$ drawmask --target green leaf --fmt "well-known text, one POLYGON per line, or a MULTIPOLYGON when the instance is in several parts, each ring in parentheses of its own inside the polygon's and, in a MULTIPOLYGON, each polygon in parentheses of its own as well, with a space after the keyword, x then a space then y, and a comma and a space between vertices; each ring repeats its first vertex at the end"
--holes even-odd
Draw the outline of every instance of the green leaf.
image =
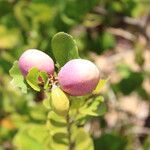
POLYGON ((21 133, 17 135, 14 142, 14 145, 20 149, 25 150, 31 150, 35 149, 38 150, 42 150, 42 146, 36 141, 29 136, 26 132, 21 132, 23 133, 19 132, 21 133))
POLYGON ((14 28, 15 29, 9 29, 11 28, 7 29, 6 26, 0 25, 0 42, 1 40, 0 44, 0 48, 3 49, 10 49, 15 47, 18 43, 20 39, 18 38, 20 38, 19 35, 20 37, 19 31, 20 30, 18 30, 14 28))
POLYGON ((49 85, 48 74, 45 72, 41 71, 40 73, 39 71, 39 75, 44 83, 44 88, 45 90, 49 89, 49 85))
POLYGON ((79 108, 79 111, 81 114, 93 116, 98 116, 104 114, 104 113, 106 110, 106 108, 102 108, 106 106, 103 104, 104 102, 104 98, 101 96, 99 96, 94 99, 91 99, 86 102, 83 107, 82 106, 80 110, 79 108))
POLYGON ((50 134, 50 149, 53 150, 61 149, 62 150, 66 150, 68 149, 68 145, 67 130, 66 126, 67 126, 66 120, 65 118, 61 116, 56 114, 55 112, 51 111, 48 115, 47 127, 48 127, 50 134))
POLYGON ((100 36, 99 38, 100 48, 102 52, 111 48, 115 48, 114 47, 116 43, 116 40, 114 36, 114 35, 111 34, 107 32, 103 32, 100 36))
POLYGON ((131 70, 127 64, 125 64, 121 63, 117 65, 117 70, 119 74, 120 74, 122 78, 126 78, 129 77, 131 70))
POLYGON ((48 74, 45 72, 41 71, 40 73, 39 71, 39 76, 41 77, 43 82, 46 83, 48 79, 48 74))
POLYGON ((99 82, 96 87, 94 91, 93 90, 93 94, 99 94, 102 88, 105 86, 109 79, 108 78, 106 79, 100 79, 99 82))
POLYGON ((46 97, 43 101, 43 105, 48 109, 50 110, 51 108, 50 104, 51 98, 51 93, 49 92, 50 93, 46 93, 46 97))
POLYGON ((30 111, 28 112, 30 116, 33 120, 40 121, 45 121, 47 117, 46 113, 47 115, 47 109, 46 111, 45 107, 43 107, 42 103, 40 103, 34 106, 30 106, 30 111))
POLYGON ((144 79, 144 76, 142 72, 130 72, 130 75, 127 77, 123 78, 120 82, 115 85, 118 86, 119 89, 124 95, 128 95, 132 92, 139 89, 142 84, 144 79))
POLYGON ((54 18, 56 12, 55 7, 50 7, 52 6, 45 4, 47 3, 32 3, 29 5, 28 12, 33 14, 30 14, 30 17, 32 17, 32 20, 37 23, 37 22, 41 22, 46 24, 47 22, 48 24, 50 20, 54 18), (48 12, 50 13, 47 13, 48 12))
POLYGON ((36 91, 40 91, 40 85, 39 87, 38 82, 39 72, 37 68, 33 68, 31 69, 30 70, 28 74, 27 73, 26 79, 27 83, 36 91))
POLYGON ((150 150, 150 137, 147 137, 147 138, 144 143, 144 150, 150 150))
POLYGON ((18 87, 22 89, 20 90, 24 93, 27 93, 27 87, 25 83, 24 82, 24 78, 21 73, 18 65, 18 61, 15 61, 12 67, 9 72, 11 77, 13 78, 11 82, 11 84, 12 84, 16 87, 18 87))
POLYGON ((17 149, 26 150, 45 150, 46 142, 46 140, 48 137, 49 136, 47 131, 45 127, 45 126, 42 125, 30 124, 20 129, 18 133, 16 134, 14 138, 13 143, 17 148, 17 149))
POLYGON ((68 34, 63 32, 58 32, 60 33, 55 34, 52 40, 52 47, 53 53, 55 57, 57 62, 62 66, 67 62, 72 59, 79 58, 78 54, 78 50, 76 44, 76 43, 72 36, 68 34))
POLYGON ((45 99, 43 100, 43 104, 47 109, 51 109, 50 102, 50 100, 49 99, 45 99))
POLYGON ((99 0, 94 0, 88 1, 88 4, 87 1, 81 0, 68 0, 70 1, 66 1, 66 4, 64 8, 64 12, 67 16, 75 21, 77 22, 75 23, 81 22, 79 21, 83 21, 83 18, 88 14, 86 13, 90 12, 90 10, 98 4, 99 0))
POLYGON ((73 19, 68 17, 66 14, 62 13, 61 16, 62 21, 67 24, 69 25, 73 25, 76 24, 75 20, 73 20, 73 19))
POLYGON ((87 96, 79 96, 73 97, 75 96, 70 96, 69 98, 71 101, 71 109, 76 109, 80 108, 84 105, 85 101, 85 99, 87 99, 89 95, 85 95, 87 96))
POLYGON ((105 104, 104 102, 102 103, 101 104, 96 111, 96 113, 99 115, 97 116, 101 116, 105 114, 107 110, 106 102, 105 104))
POLYGON ((95 146, 95 149, 106 150, 126 150, 127 143, 127 139, 121 135, 122 136, 115 134, 108 133, 110 134, 105 134, 101 135, 101 137, 97 139, 96 138, 94 142, 95 146))
POLYGON ((67 133, 59 132, 61 133, 57 133, 53 135, 53 139, 56 143, 66 145, 68 145, 68 134, 67 133))
POLYGON ((55 112, 51 111, 50 111, 48 115, 48 117, 47 126, 50 132, 50 133, 52 136, 57 133, 66 133, 67 131, 66 130, 66 126, 67 126, 65 118, 61 116, 56 114, 55 112))
MULTIPOLYGON (((57 133, 58 138, 57 136, 56 138, 56 136, 54 137, 50 137, 50 150, 68 150, 68 146, 65 142, 64 144, 64 141, 61 139, 57 139, 60 137, 61 138, 63 137, 61 136, 64 134, 60 134, 59 137, 58 135, 57 133)), ((47 148, 47 150, 48 150, 48 149, 47 148)))
POLYGON ((29 130, 28 133, 28 135, 35 139, 40 143, 44 143, 45 138, 49 136, 49 134, 48 133, 45 125, 33 124, 29 125, 26 129, 29 130))
POLYGON ((94 150, 94 147, 92 139, 88 133, 83 130, 85 129, 82 128, 80 128, 76 130, 75 145, 75 150, 94 150))

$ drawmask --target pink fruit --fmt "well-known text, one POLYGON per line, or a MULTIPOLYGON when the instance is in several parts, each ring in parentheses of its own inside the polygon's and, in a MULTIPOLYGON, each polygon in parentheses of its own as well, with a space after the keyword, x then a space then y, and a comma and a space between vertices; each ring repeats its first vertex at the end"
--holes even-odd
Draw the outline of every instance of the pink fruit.
POLYGON ((54 63, 52 59, 45 53, 39 50, 34 49, 31 49, 27 50, 23 53, 19 59, 19 67, 23 75, 26 76, 28 72, 30 69, 35 67, 36 68, 40 70, 40 71, 44 71, 49 74, 53 74, 54 70, 54 63))
POLYGON ((81 59, 74 59, 68 62, 63 66, 58 74, 58 80, 61 88, 67 93, 74 96, 81 96, 89 93, 93 91, 98 83, 99 81, 100 76, 99 71, 95 64, 87 60, 81 59))

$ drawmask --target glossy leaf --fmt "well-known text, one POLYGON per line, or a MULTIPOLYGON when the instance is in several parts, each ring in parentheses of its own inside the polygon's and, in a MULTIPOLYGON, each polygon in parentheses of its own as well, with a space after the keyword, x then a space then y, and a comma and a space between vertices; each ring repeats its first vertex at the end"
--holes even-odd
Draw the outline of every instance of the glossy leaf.
POLYGON ((62 66, 67 62, 72 59, 78 58, 79 57, 78 54, 78 49, 75 41, 72 36, 68 34, 63 32, 58 32, 60 33, 55 34, 52 40, 52 47, 53 53, 57 62, 62 66))
POLYGON ((18 65, 18 61, 15 61, 12 67, 9 72, 11 77, 13 78, 11 82, 11 84, 15 86, 15 87, 19 87, 23 93, 27 93, 27 87, 25 83, 24 82, 24 78, 21 73, 18 65))
POLYGON ((28 74, 27 73, 26 79, 27 83, 36 91, 40 91, 40 85, 39 87, 38 82, 39 72, 37 68, 33 68, 31 69, 30 70, 28 74))

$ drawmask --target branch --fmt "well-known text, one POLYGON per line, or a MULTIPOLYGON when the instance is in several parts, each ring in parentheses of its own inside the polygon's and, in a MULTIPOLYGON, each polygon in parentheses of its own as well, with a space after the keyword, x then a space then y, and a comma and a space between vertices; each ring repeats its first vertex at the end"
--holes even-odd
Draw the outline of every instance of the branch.
POLYGON ((68 139, 69 143, 68 146, 68 150, 73 150, 74 148, 72 147, 74 147, 72 142, 71 139, 71 125, 70 120, 69 111, 66 117, 67 125, 68 139))
POLYGON ((121 29, 117 28, 114 28, 110 27, 106 29, 106 31, 117 36, 119 36, 131 41, 134 41, 136 37, 134 35, 127 31, 120 28, 121 29))

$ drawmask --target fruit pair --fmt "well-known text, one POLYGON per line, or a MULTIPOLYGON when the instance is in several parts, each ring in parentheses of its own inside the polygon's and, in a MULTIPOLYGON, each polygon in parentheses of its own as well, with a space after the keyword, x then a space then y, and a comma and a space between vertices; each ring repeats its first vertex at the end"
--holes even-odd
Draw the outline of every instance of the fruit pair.
MULTIPOLYGON (((70 95, 75 96, 81 96, 89 93, 93 91, 98 83, 100 77, 98 68, 91 62, 87 60, 83 59, 73 59, 66 63, 60 70, 58 74, 58 82, 60 86, 60 87, 63 91, 60 90, 59 87, 52 88, 52 99, 54 111, 58 112, 60 106, 59 103, 61 98, 65 101, 60 104, 64 105, 63 109, 59 112, 62 114, 65 114, 66 110, 70 109, 69 108, 69 99, 67 103, 66 101, 67 97, 65 93, 63 92, 65 92, 70 95), (59 92, 60 93, 60 97, 55 93, 59 92)), ((52 59, 48 55, 41 51, 34 49, 29 49, 23 53, 19 59, 19 67, 23 75, 26 76, 31 68, 35 67, 41 71, 45 71, 48 75, 53 75, 54 71, 54 63, 52 59)))
MULTIPOLYGON (((61 69, 58 74, 58 81, 60 85, 61 89, 70 95, 77 96, 81 96, 91 92, 94 90, 99 80, 99 71, 95 65, 91 62, 87 60, 81 59, 73 59, 66 63, 61 69)), ((24 76, 26 76, 28 72, 31 68, 35 67, 41 71, 44 71, 51 75, 54 73, 54 63, 52 59, 48 55, 41 51, 34 49, 29 49, 23 53, 19 59, 19 66, 21 71, 24 76)))

